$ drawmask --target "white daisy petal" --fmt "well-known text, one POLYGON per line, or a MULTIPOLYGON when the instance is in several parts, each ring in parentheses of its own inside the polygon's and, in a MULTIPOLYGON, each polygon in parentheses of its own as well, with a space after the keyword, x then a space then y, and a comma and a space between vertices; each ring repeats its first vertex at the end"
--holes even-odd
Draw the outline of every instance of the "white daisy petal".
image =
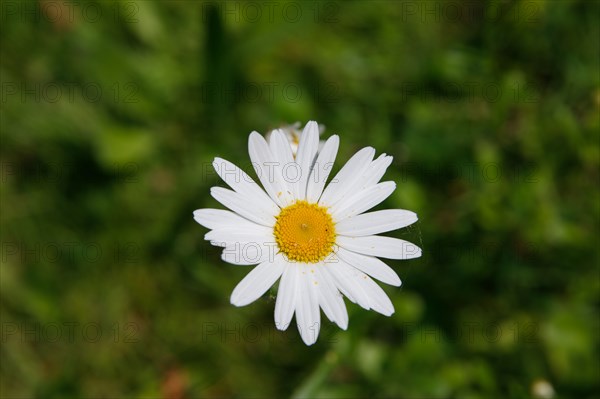
POLYGON ((383 289, 370 278, 368 276, 364 275, 359 281, 363 289, 369 297, 369 305, 371 309, 386 316, 391 316, 394 312, 394 307, 391 301, 383 289))
POLYGON ((388 209, 352 216, 342 220, 335 226, 337 234, 351 236, 363 236, 377 234, 402 228, 414 223, 418 220, 416 213, 407 210, 395 209, 388 209))
POLYGON ((324 206, 330 206, 341 200, 348 191, 351 184, 357 176, 360 176, 369 165, 373 158, 376 150, 371 147, 365 147, 359 151, 347 162, 326 187, 319 201, 319 205, 324 206))
POLYGON ((257 224, 233 212, 227 210, 206 208, 193 211, 194 220, 203 226, 210 229, 240 226, 254 225, 257 224))
POLYGON ((278 163, 265 140, 258 132, 252 132, 249 137, 248 148, 249 154, 254 168, 264 188, 274 202, 280 206, 284 206, 291 201, 292 194, 286 190, 287 186, 283 184, 279 169, 275 167, 278 163))
POLYGON ((262 202, 253 201, 252 197, 246 197, 234 191, 221 187, 211 187, 211 195, 219 202, 226 207, 246 218, 254 222, 262 225, 272 227, 275 223, 275 216, 272 212, 271 207, 262 202))
POLYGON ((320 311, 317 288, 315 284, 314 274, 309 272, 311 265, 301 264, 296 264, 300 269, 300 273, 297 282, 298 295, 296 299, 296 319, 299 332, 306 345, 311 345, 316 342, 320 328, 320 311))
POLYGON ((270 206, 275 214, 279 211, 278 207, 258 184, 247 174, 236 165, 222 158, 216 157, 212 162, 213 167, 222 180, 226 183, 235 191, 247 197, 251 197, 258 202, 263 202, 267 205, 270 206))
POLYGON ((270 148, 273 155, 274 156, 283 163, 289 163, 294 161, 294 158, 289 140, 281 130, 277 129, 272 131, 269 143, 270 148))
POLYGON ((307 201, 314 203, 318 202, 328 177, 332 169, 339 147, 339 136, 333 134, 325 143, 319 154, 314 166, 311 171, 307 187, 307 193, 306 197, 307 201))
MULTIPOLYGON (((342 295, 343 296, 347 298, 353 303, 357 303, 357 301, 353 295, 348 291, 347 292, 346 287, 338 283, 336 283, 336 286, 339 291, 342 295)), ((333 277, 331 275, 331 277, 333 281, 333 277)))
POLYGON ((388 181, 386 182, 382 182, 361 191, 339 202, 330 208, 331 214, 336 222, 340 222, 349 217, 360 214, 374 207, 382 202, 393 193, 396 187, 396 182, 388 181))
POLYGON ((367 310, 372 309, 387 316, 391 315, 394 311, 393 305, 385 293, 369 276, 342 261, 335 268, 327 269, 334 272, 337 277, 336 282, 341 285, 343 284, 346 289, 351 292, 357 300, 356 303, 367 310))
POLYGON ((338 250, 338 255, 342 260, 359 270, 387 284, 395 286, 401 286, 401 281, 395 271, 378 258, 364 255, 353 252, 340 247, 338 250))
POLYGON ((295 264, 290 263, 284 260, 286 263, 284 272, 280 281, 279 285, 274 314, 276 328, 283 331, 287 329, 293 316, 297 299, 297 291, 298 269, 295 264))
POLYGON ((225 246, 222 253, 221 258, 225 262, 236 265, 253 265, 265 262, 273 262, 278 251, 275 243, 267 242, 237 242, 225 246))
POLYGON ((329 276, 329 281, 333 282, 342 295, 348 298, 352 303, 357 303, 357 301, 353 294, 348 290, 347 290, 345 285, 337 283, 338 278, 337 274, 334 270, 330 270, 342 261, 337 254, 340 247, 334 244, 335 248, 333 251, 323 262, 327 267, 322 271, 329 276))
POLYGON ((301 167, 302 174, 297 185, 296 198, 302 200, 306 198, 307 184, 310 172, 311 169, 316 156, 319 144, 319 128, 317 123, 313 121, 309 121, 304 128, 299 144, 296 159, 297 164, 301 167))
POLYGON ((319 302, 322 309, 326 316, 344 330, 346 330, 348 325, 348 315, 342 296, 328 274, 322 269, 328 265, 317 265, 315 270, 318 283, 317 287, 319 295, 319 302))
POLYGON ((272 229, 265 226, 255 225, 253 226, 243 226, 223 228, 212 230, 205 235, 205 240, 210 241, 214 241, 218 243, 226 243, 218 246, 231 246, 237 243, 266 243, 268 242, 275 243, 272 231, 272 229))
POLYGON ((350 237, 342 236, 338 236, 336 241, 339 246, 348 250, 361 254, 368 255, 390 259, 413 259, 421 256, 421 249, 413 243, 403 240, 395 238, 383 236, 350 237))
POLYGON ((393 158, 382 153, 378 158, 369 163, 369 164, 363 171, 348 182, 348 186, 346 192, 354 195, 365 189, 378 183, 391 163, 393 158))
POLYGON ((264 294, 277 280, 283 272, 285 263, 279 257, 273 262, 263 262, 250 271, 235 288, 232 293, 230 300, 233 305, 238 306, 244 306, 253 302, 264 294))
POLYGON ((371 163, 366 172, 363 176, 362 180, 362 184, 358 187, 362 189, 378 183, 381 179, 385 173, 387 169, 391 164, 394 157, 383 154, 371 163))
POLYGON ((367 277, 365 274, 350 266, 344 262, 342 261, 335 264, 328 264, 325 270, 329 273, 338 288, 353 302, 367 310, 370 310, 369 297, 358 280, 363 276, 367 277))
MULTIPOLYGON (((273 130, 270 136, 269 145, 276 162, 275 168, 281 177, 281 181, 285 191, 291 193, 295 193, 297 189, 296 187, 302 174, 300 167, 294 160, 291 146, 289 141, 281 130, 273 130)), ((289 205, 293 199, 293 195, 281 196, 282 201, 285 205, 289 205)))

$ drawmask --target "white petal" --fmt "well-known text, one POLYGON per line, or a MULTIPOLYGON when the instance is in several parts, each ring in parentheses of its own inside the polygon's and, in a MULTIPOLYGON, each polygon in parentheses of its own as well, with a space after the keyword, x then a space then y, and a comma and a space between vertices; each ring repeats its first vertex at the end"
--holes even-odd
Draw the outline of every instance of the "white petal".
POLYGON ((254 224, 254 226, 243 226, 222 228, 213 230, 207 233, 204 238, 205 240, 217 242, 226 244, 219 246, 231 246, 236 244, 251 243, 276 243, 272 231, 274 229, 254 224))
POLYGON ((326 266, 325 271, 329 273, 337 287, 353 302, 368 310, 370 309, 369 298, 359 282, 360 277, 363 276, 367 277, 365 274, 352 267, 340 260, 338 263, 331 263, 326 266))
POLYGON ((316 156, 319 143, 319 129, 318 124, 314 121, 309 121, 306 125, 300 138, 296 160, 297 164, 301 167, 302 174, 297 186, 296 199, 306 199, 307 184, 311 169, 316 156))
POLYGON ((363 278, 359 279, 361 285, 363 289, 367 294, 369 298, 369 305, 371 309, 386 316, 391 316, 394 312, 394 307, 391 301, 383 289, 372 280, 372 279, 365 275, 363 278))
POLYGON ((309 272, 311 266, 303 264, 295 264, 299 269, 300 273, 298 277, 297 284, 299 291, 296 301, 296 318, 298 329, 303 341, 307 345, 311 345, 316 342, 320 328, 320 312, 317 288, 315 283, 314 274, 309 272))
POLYGON ((344 286, 347 291, 351 292, 360 306, 368 310, 372 309, 387 316, 391 315, 394 311, 393 305, 385 293, 369 276, 342 261, 330 269, 337 278, 336 283, 344 286))
POLYGON ((394 209, 371 212, 349 217, 340 221, 335 227, 337 233, 341 235, 354 236, 361 236, 377 234, 402 228, 414 223, 418 220, 416 213, 406 210, 394 209))
POLYGON ((336 241, 339 246, 351 251, 366 255, 374 256, 391 259, 413 259, 421 256, 421 249, 413 243, 403 240, 395 238, 383 236, 350 237, 342 236, 338 236, 336 241))
POLYGON ((342 329, 346 330, 348 325, 348 315, 342 296, 334 283, 328 273, 322 269, 328 265, 319 265, 315 270, 318 283, 317 288, 319 292, 319 302, 325 314, 329 319, 337 324, 342 329))
POLYGON ((335 222, 340 222, 347 218, 364 212, 379 204, 392 194, 396 187, 395 182, 387 181, 375 185, 360 191, 339 202, 329 209, 335 222))
POLYGON ((279 210, 277 206, 258 184, 247 174, 234 164, 222 158, 216 157, 213 161, 213 167, 219 176, 235 191, 247 197, 253 197, 254 201, 266 203, 272 208, 273 213, 277 213, 279 210))
MULTIPOLYGON (((336 286, 341 294, 350 300, 351 302, 356 303, 358 303, 357 302, 356 298, 352 295, 352 293, 346 290, 346 287, 338 283, 336 283, 336 286)), ((334 279, 333 275, 330 275, 330 276, 332 280, 334 279)))
POLYGON ((394 159, 391 155, 381 154, 378 158, 371 163, 364 174, 362 180, 361 185, 357 188, 365 188, 376 184, 380 181, 388 167, 391 165, 394 159))
MULTIPOLYGON (((346 192, 351 196, 378 183, 391 163, 393 158, 382 153, 378 158, 371 162, 369 164, 363 171, 348 182, 348 186, 346 192)), ((344 198, 339 201, 348 199, 348 195, 344 198)))
POLYGON ((339 136, 333 134, 325 143, 322 149, 319 153, 318 157, 312 170, 309 179, 307 187, 307 200, 312 203, 318 202, 328 177, 332 169, 339 147, 339 136))
MULTIPOLYGON (((301 177, 302 173, 299 166, 294 160, 291 146, 289 141, 284 132, 278 129, 271 132, 269 143, 271 152, 277 164, 275 166, 277 172, 281 177, 281 182, 286 192, 295 193, 297 189, 296 187, 301 177)), ((293 196, 286 196, 281 198, 284 205, 289 205, 293 201, 293 196)))
POLYGON ((273 262, 263 262, 250 271, 244 278, 235 288, 231 295, 231 303, 236 306, 244 306, 253 302, 264 294, 277 280, 282 274, 284 267, 283 261, 279 257, 273 262))
POLYGON ((265 262, 273 262, 278 251, 276 244, 267 242, 266 243, 252 242, 236 242, 236 243, 229 245, 224 248, 221 256, 222 260, 228 263, 236 265, 253 265, 265 262))
POLYGON ((256 223, 270 227, 274 226, 275 222, 275 214, 273 214, 271 209, 266 203, 253 201, 252 197, 247 197, 228 189, 221 187, 211 187, 211 195, 219 202, 226 207, 246 218, 256 223))
POLYGON ((227 210, 206 208, 193 211, 194 218, 198 223, 207 228, 212 229, 236 226, 241 226, 254 225, 257 224, 233 212, 227 210))
POLYGON ((252 132, 249 137, 248 150, 254 168, 263 186, 269 195, 277 205, 284 206, 292 200, 292 193, 289 193, 285 184, 283 184, 281 175, 275 166, 279 164, 273 155, 263 136, 256 132, 252 132))
POLYGON ((321 140, 320 139, 319 144, 317 151, 317 154, 319 154, 322 150, 324 146, 325 142, 325 140, 321 140))
POLYGON ((290 142, 283 131, 278 129, 271 131, 271 136, 269 141, 269 145, 272 153, 274 157, 284 163, 293 162, 294 160, 290 142))
POLYGON ((287 330, 293 316, 296 304, 296 299, 298 290, 297 286, 298 274, 298 269, 295 264, 290 263, 284 260, 286 263, 284 272, 280 281, 279 285, 274 314, 276 328, 280 330, 287 330))
POLYGON ((395 271, 378 258, 359 254, 340 247, 338 250, 338 256, 345 262, 359 270, 387 284, 395 286, 401 286, 401 281, 395 271))
POLYGON ((350 188, 350 186, 356 177, 361 175, 371 162, 376 151, 371 147, 365 147, 352 156, 348 162, 341 169, 327 186, 324 191, 319 201, 319 205, 324 206, 331 206, 344 197, 344 195, 350 188))

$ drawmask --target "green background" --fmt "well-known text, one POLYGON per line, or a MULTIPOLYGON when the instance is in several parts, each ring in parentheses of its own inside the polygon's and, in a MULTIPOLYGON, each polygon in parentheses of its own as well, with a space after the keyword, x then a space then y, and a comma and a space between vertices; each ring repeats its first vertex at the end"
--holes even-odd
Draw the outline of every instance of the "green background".
POLYGON ((1 396, 8 398, 286 397, 511 398, 547 397, 534 388, 547 381, 559 398, 590 398, 599 396, 599 205, 600 9, 598 1, 496 1, 404 2, 398 1, 210 3, 193 1, 33 2, 3 1, 0 38, 2 203, 1 222, 1 396), (222 184, 209 165, 217 155, 248 168, 247 138, 252 129, 265 133, 282 124, 317 120, 342 138, 336 168, 366 144, 395 157, 384 179, 397 181, 398 189, 380 208, 398 207, 418 212, 419 223, 393 234, 422 246, 422 259, 388 262, 402 278, 402 288, 384 286, 397 310, 390 319, 347 302, 351 323, 345 332, 325 321, 317 345, 305 347, 294 325, 282 333, 273 328, 274 291, 244 309, 229 305, 229 293, 250 269, 221 263, 218 250, 203 240, 206 230, 192 220, 193 209, 219 206, 209 195, 209 187, 222 184))

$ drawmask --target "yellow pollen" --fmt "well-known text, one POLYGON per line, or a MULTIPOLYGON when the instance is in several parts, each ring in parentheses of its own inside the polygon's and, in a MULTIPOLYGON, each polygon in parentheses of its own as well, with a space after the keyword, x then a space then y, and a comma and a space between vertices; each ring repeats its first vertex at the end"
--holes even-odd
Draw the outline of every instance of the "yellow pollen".
POLYGON ((279 249, 289 260, 308 263, 316 263, 324 259, 332 252, 336 236, 333 220, 325 207, 321 207, 317 204, 310 204, 306 201, 298 201, 280 211, 274 229, 275 238, 279 249))

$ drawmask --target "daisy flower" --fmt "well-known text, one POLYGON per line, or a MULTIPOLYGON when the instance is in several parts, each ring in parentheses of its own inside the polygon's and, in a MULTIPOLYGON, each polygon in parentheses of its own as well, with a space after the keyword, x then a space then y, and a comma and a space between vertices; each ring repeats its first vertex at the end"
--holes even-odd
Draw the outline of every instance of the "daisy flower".
POLYGON ((213 165, 217 173, 231 189, 216 187, 211 188, 211 195, 229 210, 213 209, 199 209, 194 212, 194 220, 210 230, 204 237, 214 245, 223 247, 222 260, 235 265, 256 265, 233 290, 230 300, 234 306, 245 306, 257 300, 279 280, 274 316, 276 328, 286 330, 294 315, 302 339, 308 346, 316 342, 321 324, 321 308, 327 318, 345 330, 348 325, 348 315, 343 296, 362 307, 389 316, 394 313, 394 307, 385 292, 373 279, 398 287, 402 284, 396 273, 380 259, 409 259, 421 256, 421 249, 409 242, 379 234, 407 226, 417 221, 417 215, 411 211, 395 209, 366 212, 386 199, 396 189, 393 181, 380 182, 393 157, 383 154, 374 160, 375 150, 371 147, 360 149, 325 186, 339 147, 339 136, 331 135, 319 151, 319 125, 312 120, 305 127, 299 138, 297 153, 293 152, 291 144, 283 130, 272 131, 268 142, 257 132, 250 133, 248 149, 251 161, 263 188, 237 166, 222 158, 215 158, 213 165))

